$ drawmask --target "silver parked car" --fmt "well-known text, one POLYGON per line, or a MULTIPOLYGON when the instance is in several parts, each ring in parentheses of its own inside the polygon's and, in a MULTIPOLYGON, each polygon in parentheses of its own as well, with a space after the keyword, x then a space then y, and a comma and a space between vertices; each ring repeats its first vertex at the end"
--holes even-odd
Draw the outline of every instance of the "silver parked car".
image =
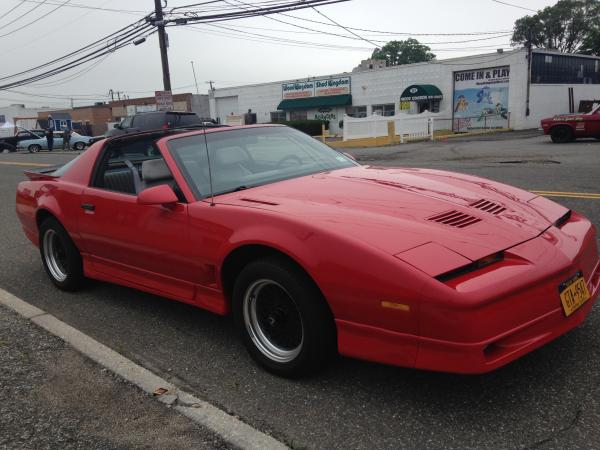
MULTIPOLYGON (((43 150, 47 150, 48 149, 46 136, 36 139, 30 139, 24 140, 18 143, 18 148, 26 149, 33 153, 43 150)), ((70 144, 71 148, 79 151, 84 150, 87 145, 89 145, 92 138, 89 136, 84 136, 72 130, 71 135, 70 144)), ((63 144, 63 131, 55 131, 54 134, 53 145, 54 149, 61 149, 63 144)))

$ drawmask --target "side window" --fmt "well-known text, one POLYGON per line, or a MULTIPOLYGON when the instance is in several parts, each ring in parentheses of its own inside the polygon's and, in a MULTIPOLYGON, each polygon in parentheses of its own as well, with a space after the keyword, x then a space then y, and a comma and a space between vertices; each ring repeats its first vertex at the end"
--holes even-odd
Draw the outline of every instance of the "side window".
POLYGON ((136 195, 145 189, 163 184, 169 184, 173 189, 181 202, 185 200, 158 148, 154 144, 154 138, 131 141, 108 149, 101 161, 94 180, 94 186, 105 189, 126 194, 136 195))

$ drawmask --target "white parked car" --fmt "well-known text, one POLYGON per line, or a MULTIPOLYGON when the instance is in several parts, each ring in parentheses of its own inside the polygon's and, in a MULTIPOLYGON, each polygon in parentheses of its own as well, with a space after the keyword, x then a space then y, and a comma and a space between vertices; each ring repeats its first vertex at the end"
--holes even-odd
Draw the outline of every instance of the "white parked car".
MULTIPOLYGON (((18 148, 26 149, 33 153, 43 150, 47 150, 48 149, 46 136, 41 138, 24 140, 18 143, 18 148)), ((71 148, 80 151, 84 149, 88 145, 89 145, 92 138, 89 136, 85 136, 73 131, 71 134, 70 144, 71 148)), ((53 148, 57 150, 61 150, 63 143, 63 131, 55 131, 54 133, 53 148)))

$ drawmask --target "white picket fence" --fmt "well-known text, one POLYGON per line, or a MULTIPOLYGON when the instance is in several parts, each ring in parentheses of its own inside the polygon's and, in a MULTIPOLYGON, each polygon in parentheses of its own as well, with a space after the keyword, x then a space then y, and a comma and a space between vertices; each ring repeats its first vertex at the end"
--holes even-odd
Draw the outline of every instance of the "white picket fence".
POLYGON ((388 136, 388 122, 393 121, 395 126, 395 134, 399 136, 402 144, 405 140, 420 139, 424 138, 433 140, 433 133, 434 129, 433 122, 437 114, 431 113, 426 113, 411 115, 403 113, 392 116, 388 116, 374 115, 363 118, 358 118, 344 115, 343 122, 343 141, 354 139, 388 136))

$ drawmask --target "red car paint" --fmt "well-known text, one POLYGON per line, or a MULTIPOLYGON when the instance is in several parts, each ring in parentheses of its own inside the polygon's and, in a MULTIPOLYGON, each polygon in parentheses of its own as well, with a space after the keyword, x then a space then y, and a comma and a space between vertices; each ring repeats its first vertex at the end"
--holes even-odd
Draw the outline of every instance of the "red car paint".
POLYGON ((551 118, 542 119, 541 124, 544 134, 551 134, 553 129, 559 126, 564 126, 570 128, 572 131, 574 138, 591 137, 600 138, 600 105, 597 105, 592 111, 586 114, 573 114, 557 115, 551 118))
POLYGON ((157 144, 187 200, 171 208, 138 204, 135 196, 90 187, 93 168, 107 141, 96 142, 59 178, 31 174, 31 180, 20 183, 17 192, 17 213, 27 237, 38 246, 37 215, 52 214, 64 225, 82 254, 86 276, 147 291, 223 314, 230 312, 230 302, 222 278, 222 267, 228 255, 249 244, 268 247, 291 257, 313 278, 328 302, 336 321, 339 351, 343 355, 400 366, 463 373, 481 373, 493 370, 552 340, 583 322, 600 290, 600 268, 593 224, 575 212, 560 228, 552 225, 569 211, 554 202, 519 189, 473 176, 432 170, 400 168, 356 167, 301 177, 215 197, 213 202, 195 199, 166 145, 183 134, 161 138, 157 144), (592 298, 568 318, 563 314, 557 286, 581 269, 592 298), (503 250, 503 260, 444 281, 433 278, 503 250), (465 215, 464 227, 453 227, 436 220, 446 213, 465 215), (94 203, 95 211, 82 210, 81 203, 94 203))

